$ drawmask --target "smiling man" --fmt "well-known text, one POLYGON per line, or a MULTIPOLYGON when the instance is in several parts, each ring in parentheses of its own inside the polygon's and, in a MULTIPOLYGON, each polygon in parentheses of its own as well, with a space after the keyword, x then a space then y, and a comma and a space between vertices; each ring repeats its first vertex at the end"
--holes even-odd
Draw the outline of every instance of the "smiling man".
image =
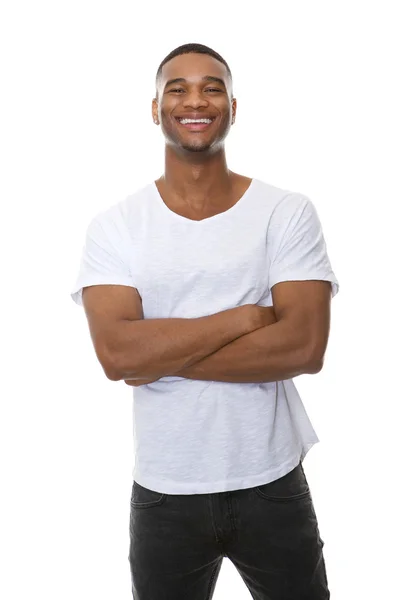
POLYGON ((179 214, 193 220, 199 221, 223 212, 236 204, 250 186, 252 179, 232 172, 228 169, 225 154, 224 142, 235 120, 237 100, 233 98, 231 74, 226 65, 210 55, 190 52, 186 54, 180 54, 165 62, 157 76, 157 93, 152 105, 153 121, 161 126, 166 142, 165 173, 155 182, 162 199, 169 208, 179 214), (188 76, 182 78, 182 73, 188 76))
POLYGON ((302 462, 310 448, 319 441, 292 379, 302 374, 315 374, 321 370, 328 341, 331 299, 340 289, 329 260, 322 228, 315 206, 307 196, 228 170, 224 142, 236 118, 237 102, 233 96, 231 71, 223 58, 213 50, 201 44, 187 44, 172 51, 160 64, 156 79, 156 96, 152 102, 152 118, 165 137, 165 166, 163 175, 94 217, 88 226, 79 275, 71 293, 74 300, 84 306, 96 355, 108 379, 133 386, 133 416, 135 459, 130 506, 130 565, 134 600, 210 600, 224 556, 233 562, 255 600, 287 599, 325 600, 330 597, 317 519, 302 462))

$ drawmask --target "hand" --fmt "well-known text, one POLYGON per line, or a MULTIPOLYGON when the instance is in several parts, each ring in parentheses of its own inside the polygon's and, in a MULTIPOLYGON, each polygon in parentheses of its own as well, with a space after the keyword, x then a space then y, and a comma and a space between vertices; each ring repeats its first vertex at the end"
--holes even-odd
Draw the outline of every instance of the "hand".
POLYGON ((158 381, 158 379, 153 379, 155 380, 149 379, 128 379, 123 381, 128 385, 132 386, 137 387, 158 381))

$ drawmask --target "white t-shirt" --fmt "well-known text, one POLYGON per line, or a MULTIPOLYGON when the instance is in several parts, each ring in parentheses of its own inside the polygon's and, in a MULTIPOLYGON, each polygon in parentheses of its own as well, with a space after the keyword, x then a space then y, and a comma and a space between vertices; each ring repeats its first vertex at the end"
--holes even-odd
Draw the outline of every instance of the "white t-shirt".
MULTIPOLYGON (((319 218, 313 202, 306 195, 279 188, 254 178, 246 192, 236 204, 224 212, 200 221, 191 220, 170 210, 162 200, 154 181, 94 217, 88 225, 79 274, 70 296, 82 307, 82 287, 91 285, 118 284, 137 288, 142 298, 144 318, 194 318, 209 315, 244 304, 272 305, 271 288, 278 282, 289 280, 326 280, 332 283, 332 298, 338 292, 339 284, 332 270, 319 218)), ((135 458, 132 478, 141 485, 155 491, 171 494, 193 494, 222 492, 262 485, 285 475, 302 461, 310 448, 319 441, 292 379, 266 383, 235 383, 195 380, 170 375, 150 384, 133 388, 133 423, 135 458)))

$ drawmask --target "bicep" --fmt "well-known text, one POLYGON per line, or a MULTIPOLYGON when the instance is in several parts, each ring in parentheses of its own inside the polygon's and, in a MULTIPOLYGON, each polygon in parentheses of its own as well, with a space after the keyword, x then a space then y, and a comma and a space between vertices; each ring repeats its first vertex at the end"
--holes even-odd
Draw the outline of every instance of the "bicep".
POLYGON ((308 354, 315 363, 322 364, 328 341, 330 326, 331 282, 322 280, 301 280, 297 281, 283 281, 276 284, 271 288, 273 306, 277 320, 288 319, 292 325, 301 336, 302 343, 307 349, 308 354))
POLYGON ((82 299, 88 322, 91 337, 96 354, 107 376, 110 376, 113 367, 112 360, 115 341, 122 323, 142 319, 143 315, 142 299, 136 288, 128 286, 106 284, 108 285, 95 285, 84 287, 82 299))

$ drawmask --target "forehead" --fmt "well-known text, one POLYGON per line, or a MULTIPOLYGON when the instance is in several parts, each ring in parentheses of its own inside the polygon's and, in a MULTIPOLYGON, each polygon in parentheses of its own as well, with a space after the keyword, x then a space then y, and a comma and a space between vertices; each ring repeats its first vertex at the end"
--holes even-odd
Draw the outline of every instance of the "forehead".
POLYGON ((213 76, 222 78, 228 88, 229 84, 227 70, 224 64, 212 57, 208 55, 196 53, 190 53, 177 56, 172 59, 165 64, 162 69, 162 86, 164 86, 168 80, 182 77, 190 83, 201 83, 204 76, 213 76))

